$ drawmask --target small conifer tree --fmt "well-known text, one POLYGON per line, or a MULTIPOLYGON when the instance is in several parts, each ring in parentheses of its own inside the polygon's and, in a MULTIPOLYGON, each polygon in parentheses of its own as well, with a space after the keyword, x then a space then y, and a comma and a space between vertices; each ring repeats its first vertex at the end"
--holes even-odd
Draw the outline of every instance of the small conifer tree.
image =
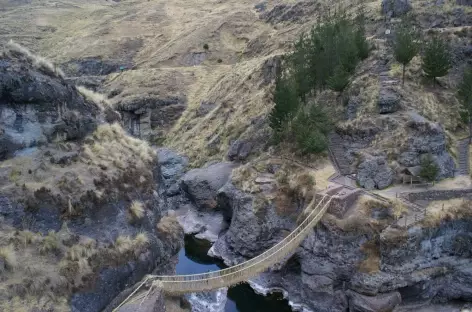
POLYGON ((394 54, 396 61, 402 64, 402 84, 404 84, 405 78, 405 71, 406 67, 410 62, 414 56, 416 56, 419 50, 419 45, 417 41, 417 35, 413 27, 402 21, 395 33, 394 50, 394 54))
POLYGON ((299 99, 297 95, 297 91, 293 81, 290 77, 283 77, 282 75, 278 75, 276 79, 275 90, 274 89, 273 99, 275 103, 274 107, 270 113, 269 118, 269 122, 270 126, 274 132, 276 138, 280 138, 280 134, 285 130, 287 121, 294 116, 299 106, 299 99))
POLYGON ((423 58, 422 68, 426 76, 433 79, 435 83, 436 78, 445 76, 448 72, 451 67, 451 59, 448 46, 446 42, 435 35, 426 45, 426 46, 423 58))

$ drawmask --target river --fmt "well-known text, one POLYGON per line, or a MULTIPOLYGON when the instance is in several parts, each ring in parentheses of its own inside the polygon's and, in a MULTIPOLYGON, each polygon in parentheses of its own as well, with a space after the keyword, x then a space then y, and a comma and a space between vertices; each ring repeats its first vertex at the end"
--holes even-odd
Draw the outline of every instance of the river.
MULTIPOLYGON (((283 299, 282 295, 278 293, 272 294, 268 296, 263 296, 256 293, 253 290, 248 284, 244 283, 230 288, 227 295, 228 298, 225 305, 224 312, 292 312, 287 300, 283 299)), ((185 238, 185 248, 180 251, 178 257, 178 263, 176 267, 176 275, 189 274, 204 273, 218 270, 225 267, 222 261, 208 256, 207 253, 211 246, 209 242, 197 239, 192 236, 187 235, 185 238)))

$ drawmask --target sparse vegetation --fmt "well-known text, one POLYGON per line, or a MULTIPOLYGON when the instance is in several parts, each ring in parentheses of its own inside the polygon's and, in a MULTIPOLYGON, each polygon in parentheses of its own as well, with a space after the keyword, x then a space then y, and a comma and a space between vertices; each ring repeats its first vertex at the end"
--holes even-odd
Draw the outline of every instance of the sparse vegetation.
POLYGON ((426 47, 424 52, 423 59, 422 68, 426 76, 430 78, 435 82, 436 78, 445 76, 448 72, 451 67, 451 58, 449 52, 449 48, 446 42, 437 36, 433 36, 433 37, 430 41, 426 43, 426 47))
POLYGON ((427 212, 425 217, 422 222, 423 225, 427 227, 436 227, 440 225, 442 221, 448 221, 464 219, 468 219, 472 218, 472 201, 460 198, 447 201, 439 201, 433 202, 426 208, 427 212))
POLYGON ((17 57, 24 58, 36 68, 42 72, 48 75, 55 77, 65 78, 64 72, 58 67, 46 59, 32 53, 26 48, 12 41, 10 41, 6 46, 6 53, 17 57))
POLYGON ((402 64, 402 84, 404 84, 405 78, 405 71, 406 67, 410 62, 413 58, 419 51, 418 35, 414 27, 410 24, 403 20, 395 32, 394 54, 396 61, 402 64))
POLYGON ((365 258, 359 265, 359 271, 365 273, 374 273, 380 271, 380 248, 375 241, 368 241, 361 246, 361 250, 365 253, 365 258))

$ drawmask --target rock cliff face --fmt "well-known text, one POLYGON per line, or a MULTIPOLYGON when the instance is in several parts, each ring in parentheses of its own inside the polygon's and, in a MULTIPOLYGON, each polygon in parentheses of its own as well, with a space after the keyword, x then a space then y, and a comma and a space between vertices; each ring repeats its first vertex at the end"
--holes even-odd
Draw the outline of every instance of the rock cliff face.
POLYGON ((60 73, 34 59, 23 51, 9 50, 0 57, 0 234, 3 238, 0 242, 0 269, 2 273, 0 311, 78 311, 100 312, 122 291, 156 269, 160 272, 172 272, 171 258, 180 250, 183 243, 183 233, 175 220, 166 214, 167 206, 161 195, 165 182, 158 165, 156 153, 147 143, 131 137, 117 124, 110 125, 100 120, 103 110, 97 104, 87 101, 75 88, 64 81, 60 73))

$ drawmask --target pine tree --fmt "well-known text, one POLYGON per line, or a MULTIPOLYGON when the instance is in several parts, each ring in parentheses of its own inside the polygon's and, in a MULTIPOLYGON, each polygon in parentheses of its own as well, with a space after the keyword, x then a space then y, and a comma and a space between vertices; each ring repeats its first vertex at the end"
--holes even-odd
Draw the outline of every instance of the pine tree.
POLYGON ((466 115, 466 119, 468 123, 469 127, 469 144, 472 143, 472 66, 469 66, 464 73, 463 78, 458 88, 458 97, 461 102, 464 111, 466 115))
POLYGON ((313 79, 314 73, 311 73, 308 63, 309 53, 309 48, 308 43, 303 34, 302 34, 299 39, 294 46, 294 51, 288 58, 288 64, 291 69, 297 91, 298 96, 304 101, 307 94, 312 90, 313 86, 313 79))
POLYGON ((402 64, 403 69, 402 72, 402 84, 404 84, 405 76, 405 68, 410 62, 414 56, 416 56, 419 50, 419 45, 417 42, 417 36, 413 28, 405 22, 402 22, 398 28, 395 33, 394 50, 394 54, 396 61, 402 64))
POLYGON ((278 75, 276 79, 275 90, 274 89, 273 99, 275 103, 274 107, 270 113, 269 118, 269 122, 270 126, 273 130, 276 138, 280 138, 280 135, 286 130, 286 126, 287 121, 291 119, 295 114, 298 109, 299 105, 299 100, 297 94, 295 85, 293 81, 290 77, 283 77, 282 75, 278 75))
POLYGON ((451 59, 448 46, 445 41, 440 39, 439 37, 435 36, 432 40, 427 43, 424 54, 422 67, 424 72, 427 77, 432 78, 434 82, 437 77, 442 77, 446 75, 451 67, 451 59))

